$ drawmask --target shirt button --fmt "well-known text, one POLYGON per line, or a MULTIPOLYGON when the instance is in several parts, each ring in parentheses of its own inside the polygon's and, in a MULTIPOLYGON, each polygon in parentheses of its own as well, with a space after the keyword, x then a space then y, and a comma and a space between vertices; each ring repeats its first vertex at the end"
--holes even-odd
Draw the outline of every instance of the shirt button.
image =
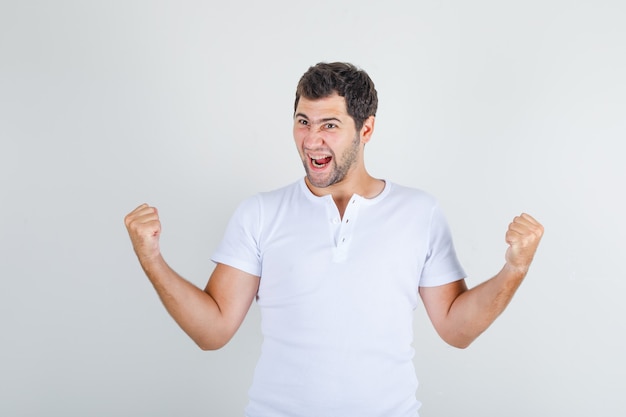
POLYGON ((333 224, 338 224, 340 223, 340 219, 338 218, 333 218, 332 221, 333 224))

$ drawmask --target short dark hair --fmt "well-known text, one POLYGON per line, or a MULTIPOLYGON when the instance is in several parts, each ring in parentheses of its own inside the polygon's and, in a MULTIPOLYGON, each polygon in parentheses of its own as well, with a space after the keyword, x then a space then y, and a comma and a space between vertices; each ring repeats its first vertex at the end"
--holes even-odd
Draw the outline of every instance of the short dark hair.
POLYGON ((310 67, 301 77, 297 87, 294 108, 294 113, 301 97, 313 100, 327 97, 335 93, 346 99, 347 113, 353 118, 357 130, 361 129, 365 120, 369 117, 376 115, 378 102, 377 93, 373 82, 367 73, 352 64, 339 62, 331 63, 322 62, 310 67))

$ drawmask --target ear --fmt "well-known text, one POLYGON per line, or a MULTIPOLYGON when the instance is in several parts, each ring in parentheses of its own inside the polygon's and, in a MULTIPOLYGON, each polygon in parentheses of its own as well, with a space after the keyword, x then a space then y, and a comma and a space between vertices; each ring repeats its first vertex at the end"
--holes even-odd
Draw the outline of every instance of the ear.
POLYGON ((371 139, 374 130, 375 122, 375 116, 369 116, 364 122, 362 127, 360 131, 361 142, 364 144, 368 143, 371 139))

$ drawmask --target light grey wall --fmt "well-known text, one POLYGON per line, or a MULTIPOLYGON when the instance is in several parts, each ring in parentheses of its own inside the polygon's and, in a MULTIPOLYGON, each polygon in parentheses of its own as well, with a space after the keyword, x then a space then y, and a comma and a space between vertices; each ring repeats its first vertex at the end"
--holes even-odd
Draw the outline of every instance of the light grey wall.
POLYGON ((144 200, 159 207, 164 227, 162 246, 167 260, 190 281, 203 286, 213 266, 209 258, 235 205, 248 195, 296 180, 303 173, 290 137, 294 84, 311 63, 334 60, 350 61, 366 69, 378 85, 380 107, 374 139, 366 151, 371 174, 432 192, 442 201, 452 227, 458 251, 474 285, 498 271, 503 262, 505 229, 514 215, 526 210, 543 222, 547 231, 530 274, 505 314, 468 350, 454 350, 437 339, 421 307, 416 313, 416 359, 423 416, 613 416, 626 414, 623 353, 626 349, 623 301, 626 285, 623 261, 626 237, 623 148, 626 137, 626 7, 624 1, 369 1, 323 0, 315 2, 105 1, 2 1, 0 7, 0 414, 4 416, 241 416, 260 343, 256 305, 232 342, 220 352, 201 352, 168 317, 135 259, 121 219, 144 200))

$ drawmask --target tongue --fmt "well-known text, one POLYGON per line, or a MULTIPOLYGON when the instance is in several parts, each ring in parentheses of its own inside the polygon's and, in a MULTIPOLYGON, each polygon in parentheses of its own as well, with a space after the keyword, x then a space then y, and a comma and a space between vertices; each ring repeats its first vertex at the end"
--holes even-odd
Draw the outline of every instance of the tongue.
POLYGON ((331 159, 331 157, 325 157, 327 158, 318 159, 314 161, 319 165, 321 165, 329 163, 331 159))

